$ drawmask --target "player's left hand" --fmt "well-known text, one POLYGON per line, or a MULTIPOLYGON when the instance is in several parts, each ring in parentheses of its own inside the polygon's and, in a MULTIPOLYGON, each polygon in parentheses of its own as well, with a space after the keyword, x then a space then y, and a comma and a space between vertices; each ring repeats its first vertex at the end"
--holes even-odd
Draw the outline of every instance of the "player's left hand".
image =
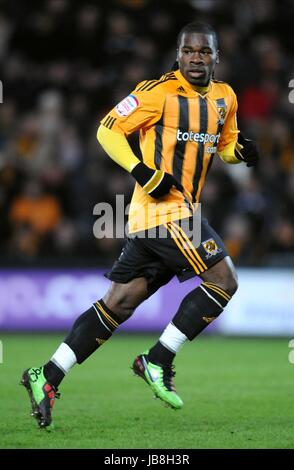
POLYGON ((237 146, 236 151, 236 157, 241 160, 247 163, 247 167, 257 166, 259 159, 259 154, 257 146, 255 142, 249 139, 245 138, 244 137, 241 133, 239 133, 237 146))

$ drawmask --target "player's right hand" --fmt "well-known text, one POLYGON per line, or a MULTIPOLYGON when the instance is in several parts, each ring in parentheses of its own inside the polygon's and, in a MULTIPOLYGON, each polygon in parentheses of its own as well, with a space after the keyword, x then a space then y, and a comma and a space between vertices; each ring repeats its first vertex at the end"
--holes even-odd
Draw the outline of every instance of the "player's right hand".
POLYGON ((148 195, 152 197, 157 199, 162 197, 168 194, 174 185, 179 191, 183 191, 183 187, 172 175, 161 170, 152 169, 146 166, 142 161, 135 166, 131 172, 132 175, 148 195))

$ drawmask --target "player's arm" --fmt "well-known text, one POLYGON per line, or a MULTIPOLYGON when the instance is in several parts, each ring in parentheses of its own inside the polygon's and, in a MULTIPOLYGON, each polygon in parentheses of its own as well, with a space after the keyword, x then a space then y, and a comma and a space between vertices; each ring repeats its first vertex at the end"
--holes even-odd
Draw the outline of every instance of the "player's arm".
POLYGON ((245 161, 248 167, 256 165, 258 161, 259 156, 256 144, 252 141, 244 138, 244 137, 238 129, 237 122, 237 101, 236 96, 232 90, 231 100, 232 100, 231 108, 225 122, 218 147, 218 153, 221 159, 226 163, 233 164, 237 164, 245 161))
POLYGON ((106 153, 119 165, 127 171, 131 173, 134 168, 140 163, 140 161, 133 152, 129 144, 127 139, 124 134, 119 133, 109 129, 102 124, 98 127, 97 135, 97 139, 103 148, 106 153))
POLYGON ((150 126, 160 119, 162 108, 159 96, 154 100, 153 96, 146 93, 133 93, 120 103, 102 120, 97 132, 97 139, 107 154, 118 164, 130 173, 140 185, 148 195, 154 198, 159 198, 169 193, 172 186, 182 191, 182 186, 175 180, 173 176, 160 170, 150 168, 142 162, 139 159, 133 152, 127 140, 127 136, 144 126, 150 126))
POLYGON ((152 169, 139 160, 133 152, 129 144, 125 135, 118 133, 107 128, 101 123, 97 133, 97 139, 108 155, 119 165, 129 172, 142 187, 147 194, 154 198, 159 198, 169 193, 172 186, 178 187, 176 188, 182 191, 182 186, 169 174, 157 169, 152 169))

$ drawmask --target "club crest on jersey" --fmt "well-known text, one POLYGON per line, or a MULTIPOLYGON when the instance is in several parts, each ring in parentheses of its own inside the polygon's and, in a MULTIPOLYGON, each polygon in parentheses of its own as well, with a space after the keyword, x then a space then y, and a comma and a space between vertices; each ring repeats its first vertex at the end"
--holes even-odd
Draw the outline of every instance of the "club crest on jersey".
POLYGON ((130 94, 119 103, 116 105, 115 110, 117 114, 121 117, 123 117, 127 116, 133 112, 138 106, 139 102, 136 96, 131 94, 130 94))
POLYGON ((223 125, 225 121, 227 110, 226 104, 222 105, 217 104, 218 118, 217 124, 223 125))
POLYGON ((211 238, 201 243, 206 252, 207 253, 206 258, 207 259, 221 252, 222 250, 223 249, 219 248, 217 244, 213 238, 211 238))

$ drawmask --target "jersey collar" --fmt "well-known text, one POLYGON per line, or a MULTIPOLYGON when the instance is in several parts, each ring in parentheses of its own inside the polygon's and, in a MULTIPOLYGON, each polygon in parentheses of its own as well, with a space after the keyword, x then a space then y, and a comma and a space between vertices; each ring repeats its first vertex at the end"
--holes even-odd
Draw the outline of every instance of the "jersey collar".
POLYGON ((187 90, 187 87, 190 92, 196 92, 203 96, 207 94, 210 91, 211 87, 211 82, 205 87, 200 87, 194 86, 187 81, 181 73, 180 70, 176 70, 174 73, 176 77, 187 90))

